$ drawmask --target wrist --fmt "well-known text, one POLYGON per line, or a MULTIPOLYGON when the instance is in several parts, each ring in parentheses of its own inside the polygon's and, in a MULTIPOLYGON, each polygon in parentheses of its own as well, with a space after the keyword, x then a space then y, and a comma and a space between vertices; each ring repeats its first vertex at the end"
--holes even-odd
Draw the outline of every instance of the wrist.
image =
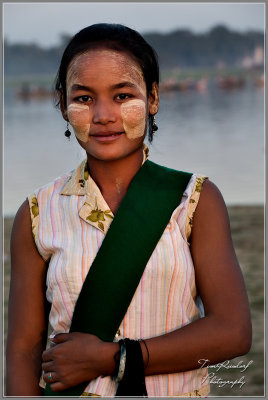
POLYGON ((103 369, 101 375, 104 376, 113 376, 117 373, 119 360, 120 358, 120 346, 118 342, 104 342, 103 344, 103 348, 102 353, 104 361, 103 364, 103 369), (116 358, 117 352, 119 357, 117 357, 116 358))
POLYGON ((149 351, 148 346, 145 340, 144 339, 140 339, 139 342, 141 347, 143 362, 144 368, 144 370, 145 372, 149 364, 149 351))

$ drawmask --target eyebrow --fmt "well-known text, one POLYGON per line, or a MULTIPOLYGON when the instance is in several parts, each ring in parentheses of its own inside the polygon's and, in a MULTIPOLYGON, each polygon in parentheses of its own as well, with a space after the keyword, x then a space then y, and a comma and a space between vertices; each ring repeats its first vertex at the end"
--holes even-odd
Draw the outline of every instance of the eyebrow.
MULTIPOLYGON (((111 89, 118 89, 126 87, 135 88, 137 88, 137 86, 133 83, 126 81, 125 82, 121 82, 117 84, 111 86, 111 89)), ((82 90, 87 91, 94 92, 94 89, 88 86, 77 84, 73 84, 71 88, 72 93, 73 92, 75 91, 82 90)))
POLYGON ((112 89, 119 89, 124 87, 137 88, 137 86, 133 83, 126 81, 127 82, 122 82, 114 85, 113 84, 112 89))
POLYGON ((73 84, 71 88, 72 93, 74 91, 80 90, 91 91, 93 90, 90 87, 78 84, 73 84))

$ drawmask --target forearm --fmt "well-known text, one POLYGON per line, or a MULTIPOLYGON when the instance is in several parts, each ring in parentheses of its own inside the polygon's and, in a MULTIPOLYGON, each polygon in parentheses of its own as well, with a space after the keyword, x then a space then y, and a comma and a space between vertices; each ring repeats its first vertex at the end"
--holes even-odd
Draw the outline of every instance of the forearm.
POLYGON ((46 263, 38 252, 33 239, 30 210, 27 199, 22 205, 15 217, 11 238, 11 276, 8 311, 8 331, 6 355, 7 359, 7 394, 10 396, 38 396, 42 395, 42 390, 39 386, 39 381, 41 374, 42 353, 46 345, 47 335, 47 306, 45 298, 47 266, 46 263))
MULTIPOLYGON (((206 316, 168 334, 145 340, 149 353, 149 361, 148 366, 145 371, 145 375, 180 372, 200 368, 202 364, 202 360, 209 360, 209 364, 214 364, 247 353, 250 347, 250 327, 246 326, 244 330, 232 324, 224 323, 213 316, 206 316)), ((146 366, 148 357, 146 348, 142 343, 142 348, 144 363, 146 366)))
POLYGON ((6 394, 8 396, 43 396, 43 389, 39 386, 39 382, 41 374, 41 356, 39 361, 26 354, 12 354, 7 356, 6 394))

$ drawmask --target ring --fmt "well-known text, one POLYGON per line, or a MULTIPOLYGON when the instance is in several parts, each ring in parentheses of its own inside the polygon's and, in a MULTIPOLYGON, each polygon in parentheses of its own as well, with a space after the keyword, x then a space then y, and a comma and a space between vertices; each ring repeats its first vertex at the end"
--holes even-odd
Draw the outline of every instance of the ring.
POLYGON ((50 380, 52 380, 52 373, 50 371, 48 378, 50 380))

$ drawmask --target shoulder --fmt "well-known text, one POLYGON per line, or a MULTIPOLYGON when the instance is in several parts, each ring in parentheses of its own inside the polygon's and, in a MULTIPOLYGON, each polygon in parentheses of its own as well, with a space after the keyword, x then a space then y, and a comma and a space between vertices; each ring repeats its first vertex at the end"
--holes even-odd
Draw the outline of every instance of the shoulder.
POLYGON ((32 233, 32 226, 31 217, 28 200, 25 200, 20 207, 17 212, 14 219, 11 236, 11 251, 13 255, 13 259, 15 253, 23 254, 27 253, 28 254, 37 254, 32 233))
POLYGON ((199 238, 202 234, 203 238, 208 237, 212 237, 216 238, 219 237, 219 233, 224 231, 226 234, 230 235, 230 229, 229 218, 227 208, 222 195, 219 189, 213 182, 207 180, 203 182, 203 183, 198 204, 194 215, 192 231, 192 239, 198 236, 199 238))
POLYGON ((28 226, 27 225, 31 226, 31 220, 28 200, 26 199, 21 205, 18 210, 15 216, 13 226, 13 230, 16 225, 23 223, 24 226, 28 226))
POLYGON ((225 214, 227 213, 227 209, 222 195, 218 187, 211 181, 207 179, 203 182, 198 205, 196 211, 196 215, 211 215, 212 212, 215 217, 218 212, 225 214))
POLYGON ((205 198, 212 199, 219 199, 219 198, 223 199, 222 195, 219 189, 216 184, 211 181, 212 180, 207 179, 204 183, 202 189, 202 197, 205 201, 205 198))
MULTIPOLYGON (((32 223, 32 231, 35 239, 37 227, 39 223, 39 214, 40 208, 43 210, 49 207, 50 203, 52 199, 58 198, 63 189, 72 176, 72 172, 66 173, 58 177, 49 183, 38 188, 33 192, 27 196, 27 200, 26 203, 28 207, 32 223)), ((23 202, 22 207, 26 207, 23 202)))
POLYGON ((44 223, 47 227, 47 218, 50 218, 50 209, 53 204, 53 210, 57 210, 59 206, 59 202, 61 197, 61 194, 74 175, 77 170, 73 170, 73 171, 63 174, 56 178, 52 181, 47 184, 42 186, 38 188, 32 193, 28 196, 26 201, 22 205, 18 212, 18 217, 23 216, 30 221, 30 230, 36 246, 44 259, 48 259, 48 254, 45 254, 43 250, 38 245, 39 229, 44 223))
POLYGON ((31 240, 32 242, 32 228, 31 213, 29 205, 29 201, 27 198, 21 205, 18 210, 15 216, 12 229, 11 238, 11 242, 18 237, 26 237, 27 239, 27 235, 30 234, 31 240))

